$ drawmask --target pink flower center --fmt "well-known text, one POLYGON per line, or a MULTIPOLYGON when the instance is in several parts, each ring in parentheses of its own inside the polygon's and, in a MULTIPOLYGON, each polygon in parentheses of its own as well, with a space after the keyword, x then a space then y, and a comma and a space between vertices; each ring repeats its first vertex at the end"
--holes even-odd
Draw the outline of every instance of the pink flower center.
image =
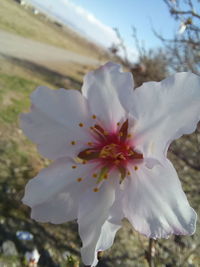
POLYGON ((133 140, 132 136, 128 132, 128 120, 126 120, 117 130, 113 132, 109 132, 105 131, 103 127, 98 124, 93 125, 95 126, 90 127, 92 135, 96 142, 87 142, 88 147, 79 153, 78 157, 83 160, 83 163, 87 163, 87 161, 91 161, 96 162, 99 164, 101 170, 99 176, 99 182, 102 178, 106 179, 110 170, 114 169, 118 169, 121 174, 121 179, 122 181, 129 172, 127 168, 128 164, 133 164, 135 167, 135 171, 138 167, 134 164, 136 164, 143 159, 143 155, 135 151, 133 145, 133 140))

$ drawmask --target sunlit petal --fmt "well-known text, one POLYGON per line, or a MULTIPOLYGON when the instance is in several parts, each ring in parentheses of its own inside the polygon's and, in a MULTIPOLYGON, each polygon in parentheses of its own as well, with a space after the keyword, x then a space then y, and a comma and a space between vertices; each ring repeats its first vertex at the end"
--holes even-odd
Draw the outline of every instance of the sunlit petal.
POLYGON ((121 66, 110 62, 100 68, 87 74, 84 79, 84 82, 82 90, 84 96, 88 99, 91 112, 97 115, 108 129, 115 127, 116 123, 124 117, 126 112, 123 108, 118 98, 116 89, 123 89, 124 94, 129 91, 133 89, 134 85, 132 75, 126 71, 125 73, 121 72, 121 66))
POLYGON ((162 162, 162 166, 160 165, 155 166, 151 169, 147 168, 144 166, 137 170, 137 172, 132 172, 131 178, 125 181, 126 185, 124 201, 123 206, 125 217, 127 217, 135 229, 148 237, 155 238, 166 238, 172 234, 182 235, 193 234, 195 230, 196 214, 192 208, 191 208, 183 191, 176 172, 171 163, 167 159, 166 162, 162 162))
POLYGON ((86 102, 79 92, 75 90, 66 90, 62 89, 56 90, 51 90, 45 87, 39 87, 36 91, 32 93, 31 99, 32 103, 31 112, 26 114, 21 114, 21 127, 27 136, 38 145, 38 148, 41 154, 51 159, 56 159, 60 157, 69 156, 74 157, 83 146, 83 140, 87 140, 89 138, 88 133, 79 127, 80 123, 86 124, 86 119, 88 122, 88 117, 86 102))
POLYGON ((131 112, 136 121, 133 130, 138 148, 147 156, 153 155, 159 157, 163 157, 167 150, 170 143, 184 134, 190 134, 195 130, 197 123, 200 119, 200 79, 197 75, 190 73, 186 73, 182 72, 169 77, 161 82, 148 82, 143 84, 143 85, 127 95, 123 93, 123 89, 119 90, 118 89, 120 100, 124 107, 131 112))

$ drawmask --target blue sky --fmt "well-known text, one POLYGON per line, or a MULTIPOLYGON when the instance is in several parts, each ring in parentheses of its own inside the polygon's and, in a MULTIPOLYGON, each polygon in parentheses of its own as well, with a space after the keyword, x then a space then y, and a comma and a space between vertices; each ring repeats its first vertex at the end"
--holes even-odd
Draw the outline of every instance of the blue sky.
POLYGON ((73 4, 74 3, 84 8, 92 13, 101 21, 107 25, 111 27, 116 27, 120 30, 121 34, 125 39, 130 46, 133 41, 132 35, 132 31, 131 27, 134 26, 136 27, 139 39, 145 42, 146 47, 154 47, 160 44, 159 40, 155 37, 152 31, 152 27, 165 36, 172 36, 173 33, 177 31, 178 26, 170 16, 167 8, 163 0, 106 0, 73 0, 73 4))
POLYGON ((132 26, 134 26, 137 30, 138 39, 143 42, 146 48, 155 48, 161 45, 160 41, 157 39, 152 31, 152 27, 158 32, 163 34, 163 36, 168 37, 172 36, 178 29, 178 25, 170 16, 167 8, 163 0, 94 0, 27 0, 49 14, 52 15, 61 21, 69 25, 87 37, 107 47, 111 46, 112 42, 117 44, 118 40, 114 31, 113 30, 114 27, 118 28, 128 48, 129 55, 135 55, 134 41, 132 37, 132 26))

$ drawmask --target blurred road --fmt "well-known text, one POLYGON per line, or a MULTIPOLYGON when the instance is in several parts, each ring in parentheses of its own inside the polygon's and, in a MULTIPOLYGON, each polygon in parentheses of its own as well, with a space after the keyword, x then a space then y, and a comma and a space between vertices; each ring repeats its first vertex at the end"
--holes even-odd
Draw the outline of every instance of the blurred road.
POLYGON ((66 68, 70 62, 87 65, 97 65, 99 62, 95 59, 80 55, 70 51, 60 48, 54 46, 29 39, 4 31, 0 30, 0 54, 6 55, 12 57, 29 61, 39 64, 55 71, 62 73, 66 68))

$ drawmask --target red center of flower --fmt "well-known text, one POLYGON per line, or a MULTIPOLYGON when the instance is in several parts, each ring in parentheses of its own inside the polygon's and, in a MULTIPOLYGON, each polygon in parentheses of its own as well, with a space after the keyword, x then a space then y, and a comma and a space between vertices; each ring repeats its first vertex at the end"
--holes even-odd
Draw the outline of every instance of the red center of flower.
MULTIPOLYGON (((79 153, 78 157, 83 160, 83 163, 86 163, 88 161, 93 161, 98 163, 101 167, 100 176, 100 180, 103 176, 106 180, 107 174, 110 170, 114 169, 118 169, 121 174, 121 180, 123 180, 127 174, 127 165, 133 163, 131 164, 136 164, 143 159, 143 155, 135 151, 132 142, 132 136, 128 132, 128 119, 122 125, 118 124, 118 129, 113 132, 109 132, 105 131, 103 127, 98 124, 93 125, 95 126, 90 127, 92 135, 96 142, 87 142, 88 147, 84 150, 79 153)), ((137 169, 137 166, 134 167, 137 169)))

